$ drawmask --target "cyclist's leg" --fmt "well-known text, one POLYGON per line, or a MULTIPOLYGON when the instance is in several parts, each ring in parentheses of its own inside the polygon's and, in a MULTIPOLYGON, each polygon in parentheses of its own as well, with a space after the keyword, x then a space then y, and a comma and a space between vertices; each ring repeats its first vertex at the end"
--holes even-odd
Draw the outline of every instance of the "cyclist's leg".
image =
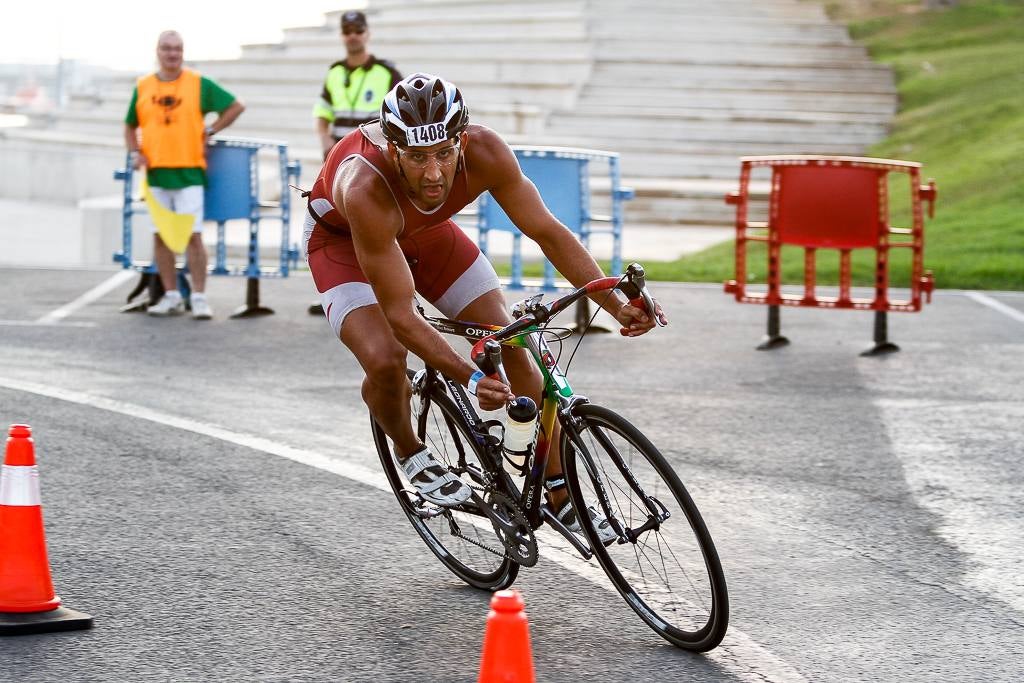
POLYGON ((308 263, 329 324, 335 336, 352 351, 366 375, 362 387, 362 396, 373 416, 396 445, 396 450, 403 456, 410 454, 419 446, 411 426, 408 381, 406 374, 406 350, 397 341, 378 304, 372 289, 358 264, 351 238, 345 235, 329 234, 310 224, 306 227, 303 238, 308 263))
POLYGON ((374 418, 392 440, 401 458, 407 456, 422 447, 413 430, 410 413, 410 402, 411 390, 406 374, 407 352, 396 339, 379 306, 375 304, 356 308, 347 314, 341 324, 340 339, 357 359, 365 374, 361 390, 362 397, 374 418))
MULTIPOLYGON (((447 317, 497 325, 507 325, 511 320, 498 278, 489 261, 481 253, 478 248, 453 221, 448 221, 403 242, 403 248, 409 256, 417 261, 413 271, 419 290, 447 317), (427 282, 427 274, 434 275, 440 273, 445 274, 427 282), (444 255, 444 262, 435 262, 434 255, 444 255)), ((503 357, 514 394, 530 396, 540 407, 543 379, 539 370, 525 349, 505 347, 503 357)), ((556 421, 553 434, 549 436, 549 456, 545 474, 547 478, 558 477, 562 471, 559 447, 561 429, 556 421)), ((567 492, 562 489, 549 493, 549 499, 556 508, 569 498, 567 492)))
POLYGON ((351 239, 346 236, 323 236, 307 257, 317 290, 321 293, 325 314, 334 333, 354 354, 366 374, 362 386, 362 396, 375 420, 395 444, 395 453, 408 478, 424 498, 438 505, 453 505, 465 502, 471 496, 471 489, 434 457, 414 434, 411 417, 411 390, 406 372, 407 351, 397 340, 379 306, 372 289, 358 265, 351 239))

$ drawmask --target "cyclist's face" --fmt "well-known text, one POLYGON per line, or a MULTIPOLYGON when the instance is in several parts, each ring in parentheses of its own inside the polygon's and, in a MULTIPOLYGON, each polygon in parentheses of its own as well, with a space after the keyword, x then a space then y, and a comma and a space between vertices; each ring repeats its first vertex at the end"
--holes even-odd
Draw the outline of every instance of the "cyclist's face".
POLYGON ((408 184, 411 198, 422 208, 431 209, 443 204, 449 195, 458 166, 458 162, 465 139, 464 134, 455 140, 449 140, 427 147, 394 147, 395 161, 400 167, 408 184))

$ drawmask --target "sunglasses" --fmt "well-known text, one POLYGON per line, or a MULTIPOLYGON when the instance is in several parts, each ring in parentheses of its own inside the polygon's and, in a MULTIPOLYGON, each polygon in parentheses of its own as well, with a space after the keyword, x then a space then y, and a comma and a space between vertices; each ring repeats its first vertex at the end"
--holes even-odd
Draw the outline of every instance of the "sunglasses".
POLYGON ((366 28, 344 28, 342 31, 343 35, 359 34, 360 35, 366 32, 366 28))

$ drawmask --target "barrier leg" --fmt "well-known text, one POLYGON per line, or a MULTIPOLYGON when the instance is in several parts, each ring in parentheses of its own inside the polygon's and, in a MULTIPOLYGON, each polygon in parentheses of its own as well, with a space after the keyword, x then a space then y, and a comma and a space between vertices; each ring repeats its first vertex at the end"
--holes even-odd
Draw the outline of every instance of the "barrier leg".
POLYGON ((118 310, 123 313, 134 312, 145 312, 149 305, 154 305, 162 297, 164 290, 155 266, 151 264, 144 270, 140 272, 140 278, 136 285, 126 298, 126 304, 118 310), (136 297, 145 291, 145 298, 132 302, 136 297))
POLYGON ((250 223, 250 232, 248 266, 246 271, 247 277, 246 304, 234 311, 229 317, 234 318, 242 318, 269 315, 275 313, 272 309, 259 305, 259 288, 260 272, 258 258, 258 218, 251 218, 250 223))
POLYGON ((874 326, 874 346, 871 348, 862 352, 860 356, 873 356, 886 354, 899 351, 899 346, 887 340, 887 311, 875 311, 874 326))
POLYGON ((757 347, 757 350, 769 350, 788 345, 790 340, 780 334, 780 313, 778 305, 770 305, 768 310, 767 331, 767 335, 757 347))
POLYGON ((597 333, 608 333, 612 331, 611 329, 597 324, 591 324, 590 300, 585 297, 577 301, 575 312, 574 323, 568 326, 569 331, 576 334, 597 333))
POLYGON ((191 311, 191 295, 192 291, 190 281, 188 278, 188 268, 187 266, 177 271, 177 281, 178 289, 186 306, 187 310, 191 311))
POLYGON ((246 304, 235 310, 229 317, 232 318, 240 318, 255 317, 274 314, 274 311, 270 308, 261 306, 259 302, 259 278, 253 277, 248 277, 247 281, 246 304))

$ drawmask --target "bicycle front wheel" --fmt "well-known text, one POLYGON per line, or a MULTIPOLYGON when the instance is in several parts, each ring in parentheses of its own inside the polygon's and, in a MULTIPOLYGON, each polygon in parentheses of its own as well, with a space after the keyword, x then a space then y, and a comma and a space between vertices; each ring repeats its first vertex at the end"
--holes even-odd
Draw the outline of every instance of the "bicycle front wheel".
MULTIPOLYGON (((410 522, 431 551, 451 571, 471 586, 487 590, 499 590, 511 586, 518 574, 519 565, 507 556, 488 519, 473 506, 442 508, 423 503, 412 491, 413 487, 397 463, 397 455, 381 427, 371 419, 374 440, 387 478, 410 522)), ((443 386, 421 387, 414 386, 411 415, 416 436, 430 448, 434 456, 469 483, 479 485, 483 469, 479 445, 469 431, 453 403, 444 392, 443 386), (420 391, 428 392, 427 401, 421 401, 420 391)), ((408 370, 410 380, 414 377, 413 370, 408 370)))
POLYGON ((575 510, 583 510, 590 506, 604 512, 600 501, 604 498, 625 533, 607 546, 602 545, 588 515, 579 515, 584 531, 602 568, 631 608, 658 634, 681 649, 707 651, 719 645, 728 627, 728 597, 725 579, 714 543, 695 504, 675 472, 648 439, 628 421, 608 409, 584 403, 576 408, 578 442, 563 429, 561 450, 567 485, 575 510))

